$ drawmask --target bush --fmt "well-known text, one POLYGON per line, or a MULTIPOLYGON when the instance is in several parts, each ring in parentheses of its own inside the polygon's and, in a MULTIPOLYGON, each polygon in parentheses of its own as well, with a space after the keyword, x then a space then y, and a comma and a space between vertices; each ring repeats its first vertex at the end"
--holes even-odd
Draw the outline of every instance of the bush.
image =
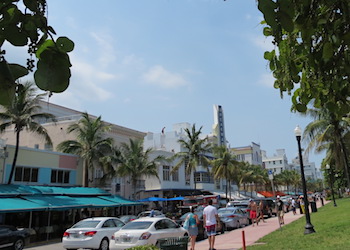
POLYGON ((131 250, 159 250, 159 248, 153 245, 145 245, 143 246, 138 246, 128 249, 131 250))

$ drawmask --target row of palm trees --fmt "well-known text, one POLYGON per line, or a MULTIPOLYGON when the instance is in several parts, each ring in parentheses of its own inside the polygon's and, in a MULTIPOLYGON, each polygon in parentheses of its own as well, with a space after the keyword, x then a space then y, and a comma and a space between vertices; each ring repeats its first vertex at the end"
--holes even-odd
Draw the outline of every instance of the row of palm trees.
MULTIPOLYGON (((167 161, 175 162, 172 172, 179 170, 180 166, 185 166, 185 171, 188 176, 196 172, 198 166, 202 166, 208 170, 215 179, 222 179, 226 181, 226 196, 231 190, 231 185, 236 184, 239 188, 245 189, 246 185, 252 183, 257 186, 265 186, 269 182, 266 170, 259 166, 252 165, 246 162, 237 161, 234 154, 226 146, 214 146, 208 142, 208 138, 201 138, 202 126, 197 130, 195 123, 191 129, 185 129, 185 136, 179 140, 182 150, 169 159, 160 156, 150 161, 151 149, 143 149, 143 141, 130 139, 129 143, 122 143, 120 147, 115 147, 112 138, 105 138, 106 133, 111 129, 110 125, 105 124, 100 117, 93 119, 87 113, 83 113, 82 118, 76 123, 68 127, 67 133, 74 133, 76 140, 70 140, 62 142, 56 147, 59 151, 79 155, 83 161, 83 186, 89 186, 89 175, 96 166, 104 169, 104 179, 116 177, 129 177, 134 188, 138 180, 143 176, 158 176, 157 163, 167 161)), ((39 119, 49 119, 55 122, 55 118, 52 114, 40 113, 39 101, 44 98, 45 94, 36 94, 36 90, 31 83, 25 83, 19 88, 12 104, 3 108, 3 112, 0 112, 0 133, 10 126, 14 126, 16 135, 16 149, 8 184, 11 182, 17 159, 20 136, 20 132, 26 129, 42 136, 48 144, 52 144, 50 137, 44 127, 39 123, 39 119)), ((300 176, 295 172, 284 171, 280 177, 276 176, 276 184, 280 185, 297 187, 298 179, 300 183, 300 176)), ((312 136, 314 131, 311 123, 305 131, 311 138, 310 147, 316 143, 318 151, 325 145, 319 143, 318 137, 312 136)), ((193 184, 196 190, 196 177, 193 184)))

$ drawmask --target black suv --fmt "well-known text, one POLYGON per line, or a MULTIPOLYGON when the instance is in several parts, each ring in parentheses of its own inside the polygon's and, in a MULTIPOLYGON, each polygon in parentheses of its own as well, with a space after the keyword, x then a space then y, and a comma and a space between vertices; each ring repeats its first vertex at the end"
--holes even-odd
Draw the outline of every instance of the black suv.
POLYGON ((254 200, 258 206, 261 200, 263 203, 263 212, 264 216, 271 217, 273 216, 271 215, 275 215, 277 214, 276 209, 275 203, 273 199, 269 198, 255 198, 254 200))

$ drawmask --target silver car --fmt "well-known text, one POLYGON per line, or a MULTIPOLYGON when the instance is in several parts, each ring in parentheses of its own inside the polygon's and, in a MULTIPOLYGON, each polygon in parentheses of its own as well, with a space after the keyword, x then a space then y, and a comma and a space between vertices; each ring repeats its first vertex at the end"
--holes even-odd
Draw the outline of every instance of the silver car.
POLYGON ((230 207, 226 208, 220 208, 218 211, 218 217, 219 215, 221 221, 224 222, 227 229, 238 228, 249 224, 249 221, 248 214, 239 208, 235 207, 230 207))
POLYGON ((63 247, 70 250, 82 248, 108 250, 109 246, 109 240, 113 234, 126 224, 117 218, 113 217, 94 217, 92 218, 88 218, 80 221, 64 232, 62 240, 63 247))

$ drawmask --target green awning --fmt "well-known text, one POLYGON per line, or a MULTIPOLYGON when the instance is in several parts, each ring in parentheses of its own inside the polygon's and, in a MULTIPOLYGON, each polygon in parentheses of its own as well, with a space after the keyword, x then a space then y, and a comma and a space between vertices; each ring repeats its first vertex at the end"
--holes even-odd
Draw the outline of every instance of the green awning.
POLYGON ((119 196, 99 196, 99 198, 104 199, 108 201, 110 201, 119 205, 119 206, 138 205, 143 205, 143 203, 130 200, 123 198, 119 196))
POLYGON ((23 198, 29 201, 37 204, 43 207, 47 207, 50 210, 64 210, 80 208, 85 208, 86 206, 87 205, 83 204, 74 198, 73 198, 66 196, 23 196, 23 198))
POLYGON ((44 205, 40 205, 40 204, 23 199, 19 198, 1 198, 0 201, 1 202, 0 209, 0 213, 7 213, 20 212, 37 211, 44 210, 48 209, 48 207, 44 205))
POLYGON ((77 202, 85 206, 86 207, 93 207, 97 208, 106 207, 115 207, 119 206, 115 203, 111 201, 106 200, 98 197, 70 197, 73 199, 77 202))
POLYGON ((43 194, 62 195, 67 195, 72 196, 74 195, 79 196, 83 196, 87 195, 88 196, 107 195, 109 194, 108 192, 104 190, 99 188, 87 187, 66 187, 46 186, 30 186, 33 188, 37 190, 41 193, 43 194))

